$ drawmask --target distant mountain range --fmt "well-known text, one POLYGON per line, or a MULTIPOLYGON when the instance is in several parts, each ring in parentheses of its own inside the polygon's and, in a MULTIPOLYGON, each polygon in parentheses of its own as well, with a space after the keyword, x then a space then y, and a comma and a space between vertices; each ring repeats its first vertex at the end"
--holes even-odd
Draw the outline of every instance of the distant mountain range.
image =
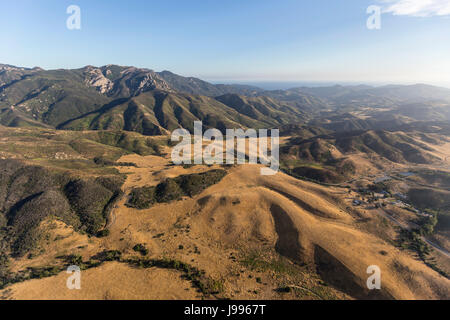
POLYGON ((48 71, 37 67, 32 69, 0 64, 0 124, 13 127, 36 126, 78 130, 91 129, 129 130, 149 135, 161 134, 179 127, 191 129, 193 121, 202 120, 206 127, 224 128, 229 127, 274 127, 296 123, 309 123, 335 130, 339 119, 330 126, 329 115, 340 118, 345 130, 373 129, 373 123, 384 119, 398 125, 412 121, 450 121, 450 89, 420 84, 407 86, 393 85, 380 87, 360 86, 303 87, 284 90, 267 91, 254 86, 212 84, 196 78, 180 76, 168 71, 158 72, 148 69, 110 65, 101 67, 87 66, 83 68, 70 70, 61 69, 48 71))

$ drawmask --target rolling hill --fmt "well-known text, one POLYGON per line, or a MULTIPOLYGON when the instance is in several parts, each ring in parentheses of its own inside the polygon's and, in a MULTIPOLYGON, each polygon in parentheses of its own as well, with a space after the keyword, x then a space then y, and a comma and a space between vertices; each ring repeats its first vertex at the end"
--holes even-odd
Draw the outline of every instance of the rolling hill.
MULTIPOLYGON (((359 210, 350 208, 337 190, 298 180, 281 173, 273 177, 261 177, 257 166, 245 165, 228 169, 224 178, 193 196, 154 205, 147 209, 139 210, 126 205, 126 196, 117 203, 108 226, 109 236, 87 238, 62 221, 43 220, 39 229, 45 236, 38 242, 46 247, 45 252, 27 259, 12 258, 10 263, 18 272, 7 275, 19 283, 9 285, 0 294, 6 298, 103 299, 157 298, 159 293, 172 298, 211 299, 231 298, 239 299, 445 299, 448 295, 448 280, 384 239, 379 231, 395 230, 388 224, 380 224, 380 220, 359 210), (65 264, 74 262, 83 264, 83 274, 87 279, 84 290, 58 290, 65 264), (383 290, 369 291, 365 285, 367 266, 373 264, 374 258, 383 272, 383 290), (108 277, 115 273, 121 280, 121 288, 106 280, 105 270, 109 270, 108 277), (146 283, 163 288, 164 293, 140 285, 145 274, 147 278, 146 283)), ((136 188, 156 185, 168 179, 198 174, 212 170, 204 166, 185 168, 170 166, 168 158, 127 155, 118 161, 135 163, 137 167, 124 167, 117 169, 128 175, 121 189, 127 195, 136 188)))
POLYGON ((372 131, 356 131, 341 133, 324 134, 311 137, 308 134, 290 138, 280 149, 282 160, 288 170, 296 176, 305 177, 319 182, 336 183, 351 179, 354 175, 366 169, 369 162, 373 168, 386 168, 390 163, 397 164, 433 164, 440 163, 443 159, 438 157, 434 154, 435 150, 430 145, 438 146, 448 142, 447 138, 436 135, 412 133, 380 131, 372 131))

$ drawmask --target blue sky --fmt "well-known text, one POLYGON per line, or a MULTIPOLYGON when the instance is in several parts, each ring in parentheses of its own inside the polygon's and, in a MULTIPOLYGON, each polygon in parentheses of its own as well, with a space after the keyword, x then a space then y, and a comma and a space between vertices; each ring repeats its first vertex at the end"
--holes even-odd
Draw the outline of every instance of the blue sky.
POLYGON ((397 83, 415 83, 422 82, 450 86, 450 0, 229 0, 225 1, 213 0, 126 0, 70 0, 17 0, 0 2, 0 63, 31 67, 40 66, 47 69, 60 68, 78 68, 89 64, 98 66, 108 64, 132 65, 150 68, 157 71, 168 70, 187 76, 194 76, 213 81, 275 81, 397 83), (366 26, 367 15, 366 10, 369 5, 379 5, 383 7, 380 30, 368 30, 366 26), (73 4, 81 7, 81 30, 66 29, 67 7, 73 4))

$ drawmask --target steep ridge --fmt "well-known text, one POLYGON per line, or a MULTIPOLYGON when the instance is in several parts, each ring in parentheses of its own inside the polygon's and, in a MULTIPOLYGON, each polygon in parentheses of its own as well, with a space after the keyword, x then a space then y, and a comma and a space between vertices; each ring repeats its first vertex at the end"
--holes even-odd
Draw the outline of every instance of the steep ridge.
POLYGON ((175 90, 179 92, 196 95, 201 95, 214 97, 226 94, 240 94, 248 96, 253 96, 263 91, 263 90, 257 87, 244 85, 233 85, 217 84, 215 85, 197 78, 191 77, 183 77, 175 74, 169 71, 162 71, 157 74, 162 78, 175 90))
POLYGON ((64 124, 58 128, 64 129, 87 130, 126 130, 135 131, 147 135, 154 135, 163 134, 180 127, 185 128, 193 132, 194 121, 203 121, 203 125, 208 128, 216 128, 223 131, 228 128, 267 128, 268 124, 256 117, 252 117, 242 114, 212 98, 204 96, 195 96, 184 94, 159 91, 151 91, 126 100, 117 100, 96 112, 92 112, 64 124))
POLYGON ((222 96, 216 97, 216 99, 229 107, 234 109, 241 114, 248 116, 259 121, 267 123, 267 125, 277 125, 289 123, 300 123, 305 121, 308 117, 307 113, 299 108, 293 107, 287 104, 278 102, 268 97, 246 97, 233 94, 228 94, 222 96))

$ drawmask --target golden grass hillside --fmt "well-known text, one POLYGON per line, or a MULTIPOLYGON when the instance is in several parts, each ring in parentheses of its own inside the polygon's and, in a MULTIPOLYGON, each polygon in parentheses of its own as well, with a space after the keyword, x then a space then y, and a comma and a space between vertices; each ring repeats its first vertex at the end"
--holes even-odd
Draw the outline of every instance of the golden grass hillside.
MULTIPOLYGON (((109 262, 82 272, 82 290, 68 290, 65 285, 68 275, 64 272, 52 277, 27 281, 12 285, 0 292, 0 296, 7 299, 198 299, 206 298, 263 299, 450 299, 450 281, 428 267, 405 251, 401 251, 375 232, 370 223, 378 220, 366 213, 349 207, 345 199, 345 189, 325 187, 295 179, 282 173, 272 176, 260 176, 260 165, 243 165, 229 168, 226 178, 192 198, 186 197, 179 201, 156 205, 144 211, 126 207, 127 196, 119 201, 108 220, 109 237, 101 238, 90 238, 68 231, 62 237, 55 234, 68 227, 60 225, 48 231, 51 247, 39 257, 30 259, 24 258, 14 261, 13 265, 18 270, 34 265, 58 263, 56 257, 66 254, 79 254, 85 260, 103 250, 119 250, 125 258, 138 255, 132 248, 137 244, 143 244, 148 250, 148 259, 169 259, 186 263, 204 272, 203 280, 215 289, 206 294, 185 278, 182 272, 155 267, 148 269, 137 268, 120 262, 109 262), (371 291, 366 288, 367 268, 371 265, 378 265, 382 272, 382 290, 371 291)), ((156 185, 166 178, 210 170, 215 167, 197 166, 186 168, 171 165, 166 157, 130 155, 122 156, 118 161, 135 163, 137 167, 116 168, 128 176, 122 190, 127 194, 135 187, 156 185)))

